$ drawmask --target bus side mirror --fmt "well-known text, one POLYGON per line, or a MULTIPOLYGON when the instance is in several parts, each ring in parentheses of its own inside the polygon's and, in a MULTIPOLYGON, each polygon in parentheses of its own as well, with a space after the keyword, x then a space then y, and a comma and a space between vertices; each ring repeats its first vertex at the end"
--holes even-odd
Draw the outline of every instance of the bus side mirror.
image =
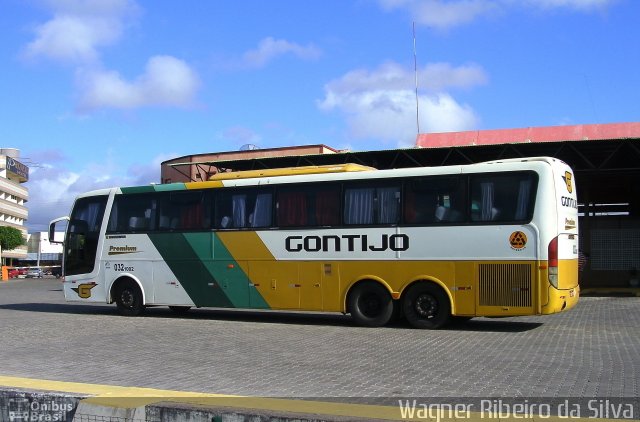
POLYGON ((64 235, 60 236, 60 232, 65 233, 70 217, 66 216, 51 221, 49 227, 49 243, 60 244, 64 243, 64 235), (56 233, 59 234, 56 239, 56 233))

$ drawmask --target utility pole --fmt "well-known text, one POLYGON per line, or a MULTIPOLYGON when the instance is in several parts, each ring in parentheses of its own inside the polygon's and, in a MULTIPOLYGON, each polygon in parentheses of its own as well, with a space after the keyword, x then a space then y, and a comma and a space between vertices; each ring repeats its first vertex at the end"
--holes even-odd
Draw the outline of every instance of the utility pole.
POLYGON ((42 236, 42 232, 38 232, 40 233, 37 233, 38 237, 37 242, 37 267, 40 268, 41 252, 41 246, 42 236))

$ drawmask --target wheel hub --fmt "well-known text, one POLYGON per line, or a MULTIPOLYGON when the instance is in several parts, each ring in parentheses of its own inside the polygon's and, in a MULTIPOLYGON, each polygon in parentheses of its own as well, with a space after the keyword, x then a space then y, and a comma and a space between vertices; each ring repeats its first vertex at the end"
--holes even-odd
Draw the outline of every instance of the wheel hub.
POLYGON ((418 315, 423 318, 430 318, 435 316, 437 312, 438 308, 436 299, 432 296, 427 294, 422 294, 415 300, 415 310, 418 315))
POLYGON ((127 307, 132 307, 134 304, 134 296, 130 290, 126 289, 124 290, 123 290, 121 294, 121 298, 122 304, 126 306, 127 307))

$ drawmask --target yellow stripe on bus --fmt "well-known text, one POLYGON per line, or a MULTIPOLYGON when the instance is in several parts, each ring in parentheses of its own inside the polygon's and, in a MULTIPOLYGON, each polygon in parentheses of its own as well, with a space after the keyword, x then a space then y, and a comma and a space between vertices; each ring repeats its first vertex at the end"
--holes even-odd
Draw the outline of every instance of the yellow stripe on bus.
POLYGON ((220 181, 205 181, 201 182, 191 182, 185 183, 185 186, 187 190, 195 189, 220 188, 223 187, 223 183, 220 181))

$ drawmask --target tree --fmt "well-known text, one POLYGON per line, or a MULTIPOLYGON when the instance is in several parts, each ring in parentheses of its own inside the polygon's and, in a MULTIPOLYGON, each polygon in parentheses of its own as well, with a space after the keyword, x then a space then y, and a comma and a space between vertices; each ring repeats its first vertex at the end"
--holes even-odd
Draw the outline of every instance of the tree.
POLYGON ((21 245, 25 244, 25 240, 23 236, 21 231, 17 229, 12 227, 2 226, 0 229, 0 246, 2 250, 11 250, 16 248, 21 245))

